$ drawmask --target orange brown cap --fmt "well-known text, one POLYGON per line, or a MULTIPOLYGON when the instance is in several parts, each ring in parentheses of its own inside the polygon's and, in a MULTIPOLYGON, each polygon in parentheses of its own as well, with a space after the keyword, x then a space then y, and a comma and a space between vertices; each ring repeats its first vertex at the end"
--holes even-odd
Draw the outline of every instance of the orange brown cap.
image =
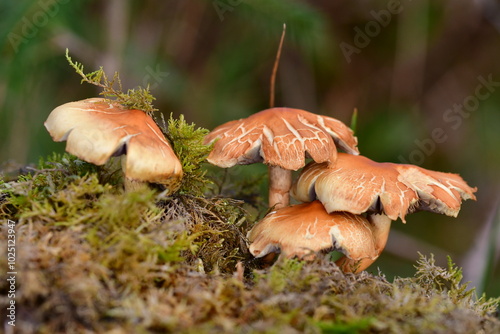
POLYGON ((297 170, 305 165, 305 158, 309 157, 318 162, 326 162, 333 163, 337 155, 337 146, 350 154, 359 154, 357 147, 357 139, 353 134, 352 130, 340 121, 330 117, 318 115, 300 109, 284 108, 272 108, 253 114, 247 118, 228 122, 219 126, 206 136, 205 143, 212 143, 217 139, 214 148, 208 157, 209 162, 220 167, 227 168, 239 164, 249 164, 259 162, 289 170, 297 170))
POLYGON ((101 98, 91 98, 85 100, 67 103, 58 107, 53 110, 44 124, 54 141, 67 141, 66 151, 85 161, 98 165, 106 163, 111 157, 126 154, 126 161, 123 168, 126 177, 133 180, 163 184, 173 188, 178 184, 183 174, 182 165, 154 120, 141 110, 133 110, 127 109, 118 103, 111 102, 101 98))
POLYGON ((311 163, 305 168, 292 188, 292 196, 301 201, 310 201, 318 199, 322 202, 328 212, 343 211, 359 214, 366 212, 383 213, 393 220, 401 218, 404 223, 406 214, 421 210, 429 211, 454 216, 458 215, 462 200, 475 199, 474 193, 478 189, 470 187, 458 174, 445 173, 428 170, 417 166, 411 165, 388 163, 377 163, 365 157, 339 153, 336 164, 332 167, 325 164, 311 163))
POLYGON ((337 250, 343 252, 348 259, 359 262, 359 266, 354 270, 342 269, 346 271, 361 271, 370 265, 379 255, 381 251, 377 246, 374 231, 374 225, 368 221, 365 217, 345 212, 327 213, 322 204, 318 200, 313 202, 285 207, 269 214, 252 228, 247 237, 251 243, 249 248, 251 253, 256 257, 263 257, 270 253, 276 253, 281 252, 283 256, 290 257, 309 258, 314 257, 314 253, 323 250, 337 250))

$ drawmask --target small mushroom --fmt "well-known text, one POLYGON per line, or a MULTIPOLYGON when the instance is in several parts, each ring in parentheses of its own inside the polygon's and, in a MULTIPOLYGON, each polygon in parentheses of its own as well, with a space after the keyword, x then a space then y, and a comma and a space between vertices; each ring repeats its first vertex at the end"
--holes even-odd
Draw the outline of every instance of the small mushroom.
POLYGON ((319 199, 323 204, 328 212, 341 211, 346 211, 356 214, 361 214, 366 212, 383 213, 393 220, 400 218, 405 222, 405 216, 409 213, 421 210, 444 214, 456 217, 460 209, 462 200, 475 199, 474 193, 478 189, 470 187, 458 174, 445 173, 428 170, 414 165, 375 162, 365 157, 339 153, 334 167, 323 164, 312 163, 304 168, 292 189, 292 195, 295 199, 305 202, 319 199))
POLYGON ((272 253, 281 253, 280 256, 297 257, 304 259, 313 259, 316 252, 336 250, 346 255, 335 262, 345 272, 359 272, 365 269, 376 260, 384 248, 390 226, 387 222, 387 217, 380 215, 372 215, 367 218, 347 212, 337 212, 329 214, 318 200, 311 202, 282 208, 269 214, 252 228, 247 237, 251 243, 249 250, 255 257, 260 258, 272 253))
POLYGON ((125 155, 122 159, 122 167, 127 181, 151 182, 165 185, 170 192, 175 191, 178 187, 183 174, 182 165, 154 120, 141 110, 134 110, 128 109, 117 103, 100 98, 91 98, 85 100, 67 103, 58 107, 53 110, 44 124, 54 141, 67 141, 66 151, 85 161, 98 165, 103 165, 113 156, 125 155))
POLYGON ((297 170, 305 165, 305 158, 311 158, 317 162, 335 163, 337 155, 337 145, 347 153, 359 154, 357 147, 357 139, 349 128, 340 121, 330 117, 318 115, 303 110, 288 108, 271 108, 254 114, 247 118, 228 122, 219 126, 206 136, 205 141, 206 145, 215 141, 214 148, 207 158, 209 162, 220 167, 227 168, 239 164, 243 165, 259 162, 263 162, 269 166, 269 206, 277 208, 287 206, 289 202, 289 193, 292 183, 292 170, 297 170))

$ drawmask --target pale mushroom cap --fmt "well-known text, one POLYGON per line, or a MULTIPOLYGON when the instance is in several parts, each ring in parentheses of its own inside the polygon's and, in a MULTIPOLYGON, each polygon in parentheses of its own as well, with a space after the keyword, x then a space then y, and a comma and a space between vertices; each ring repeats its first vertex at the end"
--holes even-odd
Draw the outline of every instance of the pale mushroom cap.
POLYGON ((311 202, 282 208, 269 214, 256 224, 248 234, 248 238, 251 243, 249 248, 251 253, 256 257, 262 257, 270 253, 281 251, 284 256, 291 257, 297 256, 302 257, 312 252, 317 252, 321 250, 337 250, 343 252, 349 259, 360 260, 367 258, 373 260, 377 258, 379 254, 377 250, 372 229, 373 227, 367 219, 362 216, 343 212, 328 214, 319 200, 311 202))
POLYGON ((347 211, 356 214, 361 214, 365 212, 380 212, 386 214, 390 219, 395 220, 399 217, 404 221, 406 214, 420 210, 424 210, 454 216, 458 215, 462 200, 475 199, 474 193, 478 189, 470 187, 458 174, 445 173, 428 170, 417 166, 411 165, 388 163, 377 163, 365 157, 339 153, 336 164, 329 167, 325 164, 311 163, 305 168, 292 188, 292 196, 301 201, 310 201, 318 199, 322 202, 328 212, 347 211))
POLYGON ((127 109, 117 103, 113 103, 101 98, 93 98, 80 101, 67 103, 58 107, 53 110, 44 124, 54 141, 67 141, 66 151, 85 161, 98 165, 106 163, 111 156, 126 154, 126 159, 124 171, 126 177, 133 180, 163 184, 174 187, 178 184, 183 174, 182 165, 153 119, 142 111, 127 109))
POLYGON ((228 122, 216 128, 206 136, 205 143, 211 143, 218 139, 212 151, 208 157, 209 162, 223 168, 231 167, 237 164, 249 164, 259 162, 289 170, 296 170, 305 166, 305 158, 309 157, 318 162, 334 162, 337 155, 337 145, 346 152, 353 154, 359 154, 357 147, 357 139, 353 134, 352 130, 340 121, 330 117, 318 115, 303 110, 288 108, 272 108, 254 114, 247 118, 228 122))

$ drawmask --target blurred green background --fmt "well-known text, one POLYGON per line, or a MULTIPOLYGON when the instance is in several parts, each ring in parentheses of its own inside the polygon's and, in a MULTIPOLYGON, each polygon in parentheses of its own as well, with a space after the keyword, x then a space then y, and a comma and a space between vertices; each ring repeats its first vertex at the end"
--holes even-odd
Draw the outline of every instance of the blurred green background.
MULTIPOLYGON (((359 114, 356 132, 361 153, 377 161, 410 162, 430 169, 459 173, 472 185, 479 188, 477 202, 465 202, 458 219, 423 212, 408 216, 406 225, 395 221, 386 250, 376 264, 388 277, 411 275, 418 252, 434 253, 439 264, 445 265, 448 254, 464 268, 465 279, 492 296, 500 294, 500 219, 497 212, 500 201, 500 110, 500 3, 494 0, 386 1, 211 0, 167 1, 114 0, 104 1, 50 0, 32 1, 0 1, 0 162, 3 170, 38 161, 39 157, 64 150, 64 143, 53 143, 42 124, 52 109, 61 104, 98 95, 94 87, 80 84, 80 79, 63 57, 67 47, 73 59, 85 64, 87 72, 103 66, 107 73, 120 72, 124 89, 149 84, 156 99, 155 106, 167 116, 184 114, 188 121, 209 129, 229 120, 245 117, 269 105, 269 79, 283 23, 287 23, 287 32, 277 79, 276 105, 299 108, 335 117, 349 124, 353 109, 358 108, 359 114)), ((255 167, 247 166, 239 177, 244 177, 255 167)))

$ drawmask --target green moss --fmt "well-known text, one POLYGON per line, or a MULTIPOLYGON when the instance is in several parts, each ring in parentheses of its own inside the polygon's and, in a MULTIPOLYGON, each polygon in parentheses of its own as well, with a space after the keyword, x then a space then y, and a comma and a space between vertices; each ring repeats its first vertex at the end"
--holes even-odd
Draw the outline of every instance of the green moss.
POLYGON ((376 323, 376 318, 367 318, 365 319, 358 319, 354 321, 348 323, 338 322, 340 323, 322 322, 316 322, 317 327, 318 326, 322 333, 329 334, 350 334, 359 333, 366 330, 367 332, 370 328, 370 327, 376 323))
MULTIPOLYGON (((184 192, 165 197, 159 190, 143 188, 137 191, 124 192, 114 171, 119 167, 111 163, 103 167, 94 167, 66 154, 51 157, 14 181, 0 183, 0 217, 16 221, 16 263, 17 279, 16 302, 19 311, 16 327, 21 332, 58 333, 104 332, 143 333, 175 332, 180 333, 263 333, 299 332, 312 333, 469 333, 474 332, 495 333, 500 330, 500 321, 495 315, 500 300, 496 298, 476 297, 474 291, 463 284, 461 270, 450 261, 447 268, 436 267, 433 257, 420 256, 414 277, 398 278, 389 283, 382 274, 345 274, 331 261, 328 254, 313 261, 279 260, 270 268, 262 269, 248 252, 244 235, 256 218, 256 210, 241 201, 228 198, 194 195, 184 192)), ((7 234, 4 229, 0 235, 0 248, 6 248, 7 234)), ((5 296, 8 284, 4 279, 0 284, 0 293, 5 296)), ((0 270, 7 271, 7 261, 3 256, 0 260, 0 270)), ((0 307, 6 307, 8 299, 0 299, 0 307)))
POLYGON ((20 175, 16 181, 1 184, 1 191, 9 200, 2 203, 0 207, 4 213, 16 218, 25 215, 44 213, 51 215, 60 213, 59 210, 79 210, 81 204, 87 205, 89 197, 96 196, 104 191, 104 183, 111 187, 120 181, 112 162, 102 167, 97 166, 84 162, 69 154, 54 154, 46 159, 40 159, 38 167, 29 169, 29 174, 20 175), (54 207, 47 208, 49 199, 54 201, 54 207))
POLYGON ((150 115, 157 110, 152 103, 155 99, 151 94, 148 86, 145 88, 139 87, 132 89, 128 89, 126 93, 124 93, 118 72, 115 72, 112 79, 109 79, 102 66, 96 71, 86 74, 84 72, 84 68, 83 64, 73 61, 69 55, 68 49, 66 49, 66 58, 69 63, 82 78, 82 83, 86 82, 101 88, 102 92, 99 94, 109 99, 110 98, 131 109, 136 109, 144 111, 150 115))
POLYGON ((174 151, 179 158, 183 167, 184 175, 179 192, 197 196, 201 196, 213 182, 206 177, 206 171, 202 168, 208 155, 212 149, 213 145, 203 145, 204 138, 209 132, 207 129, 197 128, 194 123, 188 125, 182 114, 178 119, 174 119, 171 114, 167 124, 163 119, 163 125, 161 128, 172 144, 174 151))
POLYGON ((435 265, 435 261, 433 255, 428 258, 420 253, 420 258, 417 264, 416 283, 421 285, 428 291, 435 291, 447 294, 455 304, 460 304, 473 310, 479 314, 484 315, 494 313, 497 309, 500 302, 500 297, 487 299, 485 295, 478 299, 475 293, 475 288, 468 289, 468 283, 462 284, 463 277, 461 268, 457 267, 452 261, 451 257, 448 257, 448 268, 446 269, 435 265))

